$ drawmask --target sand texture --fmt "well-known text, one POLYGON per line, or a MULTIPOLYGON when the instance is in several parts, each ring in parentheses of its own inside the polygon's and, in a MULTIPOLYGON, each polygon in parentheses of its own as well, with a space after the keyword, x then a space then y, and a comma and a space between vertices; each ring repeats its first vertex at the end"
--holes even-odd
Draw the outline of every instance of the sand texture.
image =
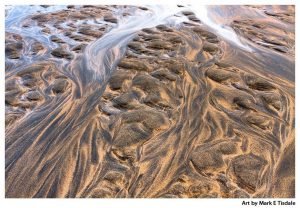
POLYGON ((202 19, 198 13, 189 7, 175 5, 173 10, 158 6, 149 7, 127 6, 87 6, 68 6, 61 8, 35 6, 40 11, 7 9, 6 16, 5 52, 5 195, 9 198, 77 197, 90 198, 206 198, 295 197, 295 47, 295 6, 216 6, 207 10, 208 14, 214 15, 216 25, 225 24, 234 35, 226 37, 202 19))

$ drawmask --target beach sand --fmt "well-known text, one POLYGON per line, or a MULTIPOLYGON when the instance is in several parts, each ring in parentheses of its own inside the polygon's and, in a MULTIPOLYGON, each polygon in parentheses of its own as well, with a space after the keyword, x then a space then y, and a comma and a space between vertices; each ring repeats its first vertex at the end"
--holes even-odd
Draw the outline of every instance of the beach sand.
POLYGON ((225 6, 217 8, 220 16, 241 10, 258 14, 254 19, 249 13, 241 12, 229 17, 227 24, 250 50, 243 49, 203 23, 196 12, 182 6, 172 17, 174 21, 153 20, 154 7, 120 6, 87 6, 69 6, 53 11, 48 7, 41 7, 38 11, 15 20, 7 13, 5 40, 5 195, 9 198, 29 198, 52 197, 75 198, 208 198, 295 197, 295 51, 294 6, 225 6))

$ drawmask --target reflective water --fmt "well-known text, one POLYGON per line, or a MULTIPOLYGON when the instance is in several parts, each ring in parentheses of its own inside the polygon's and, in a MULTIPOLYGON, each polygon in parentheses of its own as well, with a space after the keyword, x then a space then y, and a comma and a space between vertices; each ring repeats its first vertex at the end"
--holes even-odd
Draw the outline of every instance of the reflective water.
MULTIPOLYGON (((8 124, 6 128, 5 148, 6 196, 11 197, 103 197, 108 193, 100 190, 108 182, 110 193, 115 185, 121 184, 112 197, 158 197, 178 179, 179 185, 191 183, 191 187, 185 190, 201 191, 203 187, 207 192, 222 189, 218 182, 233 163, 225 160, 239 162, 239 158, 245 158, 251 166, 259 167, 256 172, 243 174, 244 168, 238 168, 243 176, 261 177, 261 183, 250 181, 246 188, 251 195, 260 184, 256 197, 269 197, 272 190, 271 176, 273 169, 277 161, 284 161, 285 155, 280 158, 281 150, 293 142, 294 96, 294 25, 281 20, 288 17, 268 15, 264 12, 284 11, 286 7, 267 6, 259 9, 247 6, 211 6, 187 5, 180 7, 173 5, 148 5, 141 9, 135 6, 109 6, 102 9, 97 8, 57 6, 7 6, 6 11, 5 27, 7 39, 8 53, 22 44, 20 58, 6 58, 6 120, 8 124), (218 173, 218 178, 209 173, 198 173, 194 166, 204 167, 208 161, 213 174, 218 173), (193 12, 200 21, 192 21, 182 11, 193 12), (210 188, 205 184, 193 189, 194 181, 216 184, 210 188), (37 43, 42 45, 41 52, 33 55, 32 48, 37 43), (154 27, 164 24, 171 32, 154 27), (120 61, 123 57, 128 65, 120 68, 120 61), (139 144, 133 150, 131 145, 136 140, 139 144), (191 175, 180 178, 185 170, 191 175), (210 145, 213 153, 206 151, 210 145), (111 18, 106 21, 103 17, 107 15, 111 18), (118 85, 114 90, 111 83, 118 85), (120 146, 115 149, 118 139, 120 146), (259 168, 268 163, 265 169, 259 168), (208 160, 200 163, 207 156, 208 160), (195 163, 191 164, 190 156, 195 163), (121 102, 121 107, 115 104, 121 102)), ((199 196, 204 197, 222 196, 217 194, 199 196)), ((230 187, 235 188, 241 184, 237 183, 230 187)))

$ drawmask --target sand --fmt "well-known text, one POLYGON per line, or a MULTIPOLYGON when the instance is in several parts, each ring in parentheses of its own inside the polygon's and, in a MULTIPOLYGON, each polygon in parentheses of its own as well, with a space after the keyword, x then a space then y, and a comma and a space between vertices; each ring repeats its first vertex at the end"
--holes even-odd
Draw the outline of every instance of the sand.
POLYGON ((141 24, 142 18, 138 19, 135 15, 149 14, 146 19, 150 18, 153 8, 130 6, 89 6, 70 6, 57 10, 30 14, 12 24, 6 24, 5 43, 5 135, 5 195, 9 198, 75 198, 210 198, 295 197, 295 45, 294 6, 223 6, 221 11, 246 11, 260 13, 259 18, 252 18, 243 12, 231 18, 228 26, 254 50, 250 51, 241 49, 204 24, 191 9, 180 6, 181 10, 173 18, 185 18, 179 23, 141 24))

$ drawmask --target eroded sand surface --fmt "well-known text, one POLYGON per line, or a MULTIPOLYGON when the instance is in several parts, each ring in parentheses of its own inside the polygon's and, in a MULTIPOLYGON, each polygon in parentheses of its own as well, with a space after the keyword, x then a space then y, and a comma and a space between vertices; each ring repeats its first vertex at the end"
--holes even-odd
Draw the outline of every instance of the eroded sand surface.
POLYGON ((134 6, 22 6, 9 7, 6 12, 5 59, 5 113, 6 130, 5 149, 6 197, 197 197, 201 198, 222 197, 295 197, 295 85, 294 81, 295 67, 295 49, 294 6, 215 6, 198 8, 190 6, 157 6, 140 7, 134 6))

